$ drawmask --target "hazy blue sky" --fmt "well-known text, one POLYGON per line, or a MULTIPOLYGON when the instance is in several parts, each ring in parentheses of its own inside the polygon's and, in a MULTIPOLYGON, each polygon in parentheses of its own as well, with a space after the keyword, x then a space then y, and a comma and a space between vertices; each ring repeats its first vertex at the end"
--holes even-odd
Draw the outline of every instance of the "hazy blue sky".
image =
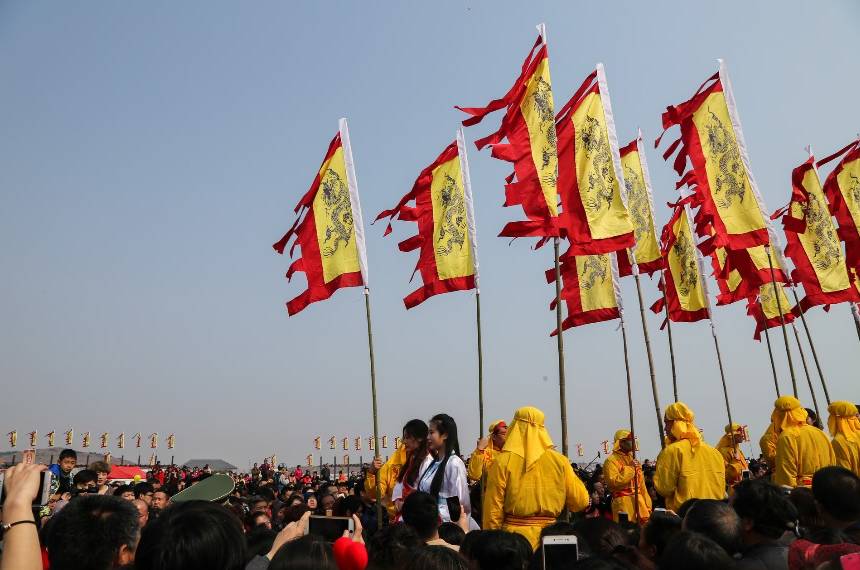
MULTIPOLYGON (((283 277, 289 261, 270 248, 293 221, 292 208, 310 183, 341 116, 348 116, 366 221, 395 203, 422 169, 452 140, 461 115, 453 105, 481 105, 507 91, 535 37, 535 23, 547 22, 555 102, 562 104, 598 61, 605 63, 620 141, 631 141, 638 125, 653 141, 664 106, 685 100, 716 67, 716 57, 727 59, 757 179, 770 212, 788 200, 791 168, 803 161, 806 143, 823 155, 847 143, 859 128, 856 40, 860 9, 856 2, 270 2, 0 2, 0 379, 0 431, 61 430, 177 434, 176 460, 221 456, 240 465, 269 454, 296 463, 312 450, 312 437, 371 434, 364 309, 360 289, 347 289, 289 319, 283 303, 304 289, 301 275, 289 285, 283 277)), ((407 313, 401 304, 417 254, 400 254, 395 243, 415 230, 406 223, 386 240, 382 224, 367 228, 382 432, 395 436, 405 420, 446 411, 458 419, 463 447, 471 451, 478 429, 473 294, 440 296, 407 313)), ((487 419, 511 418, 514 408, 531 403, 547 411, 548 428, 560 446, 553 314, 546 309, 554 290, 542 280, 552 253, 494 237, 506 221, 522 216, 519 210, 501 208, 507 164, 475 151, 470 154, 479 234, 485 342, 487 419)), ((621 340, 614 322, 574 329, 565 334, 571 443, 582 442, 589 456, 627 420, 621 340)), ((754 324, 740 304, 716 311, 735 419, 752 427, 756 449, 775 398, 765 346, 751 340, 754 324)), ((719 439, 726 419, 708 324, 675 326, 681 398, 693 408, 709 442, 719 439)), ((848 307, 808 315, 833 397, 857 401, 860 349, 848 307)), ((627 279, 622 286, 629 322, 637 420, 643 451, 653 457, 658 444, 634 284, 627 279)), ((665 223, 676 176, 655 151, 648 152, 660 224, 665 223)), ((667 346, 657 317, 649 314, 662 405, 672 399, 667 346)), ((779 330, 773 336, 784 391, 790 384, 779 330)), ((470 142, 497 126, 500 114, 467 131, 470 142)), ((654 282, 643 282, 648 305, 658 296, 654 282)), ((802 400, 811 400, 796 356, 802 400)))

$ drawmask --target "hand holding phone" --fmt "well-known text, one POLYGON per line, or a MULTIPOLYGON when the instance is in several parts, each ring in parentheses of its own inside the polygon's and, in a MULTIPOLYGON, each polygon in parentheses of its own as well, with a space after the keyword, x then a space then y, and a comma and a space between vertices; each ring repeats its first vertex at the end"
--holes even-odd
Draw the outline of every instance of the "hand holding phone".
POLYGON ((320 536, 329 542, 333 542, 344 535, 344 531, 355 532, 354 520, 350 517, 311 516, 308 521, 306 533, 320 536))
POLYGON ((33 506, 42 506, 47 505, 50 492, 51 480, 52 475, 45 465, 19 464, 0 474, 0 504, 4 504, 8 510, 26 505, 29 510, 33 506))
POLYGON ((462 510, 460 502, 458 496, 454 496, 445 498, 451 522, 455 522, 459 520, 462 514, 462 510))
POLYGON ((578 543, 576 535, 559 535, 555 536, 544 536, 541 541, 541 545, 543 562, 543 570, 553 570, 559 568, 565 568, 578 559, 578 543))

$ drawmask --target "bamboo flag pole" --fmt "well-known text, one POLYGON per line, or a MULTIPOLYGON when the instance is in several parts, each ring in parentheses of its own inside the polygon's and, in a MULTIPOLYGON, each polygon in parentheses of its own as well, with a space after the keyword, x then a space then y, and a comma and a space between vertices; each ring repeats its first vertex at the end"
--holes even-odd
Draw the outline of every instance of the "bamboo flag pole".
POLYGON ((564 352, 562 328, 563 318, 562 311, 561 288, 561 281, 559 257, 559 237, 553 238, 554 250, 556 300, 557 342, 559 381, 559 398, 561 417, 562 443, 562 453, 566 458, 568 455, 568 438, 567 415, 564 358, 564 352))
MULTIPOLYGON (((851 309, 854 320, 855 326, 858 336, 858 340, 860 340, 860 307, 859 305, 851 302, 851 309)), ((829 403, 829 397, 828 400, 829 403)))
MULTIPOLYGON (((375 451, 379 449, 378 413, 377 398, 376 373, 373 343, 370 302, 370 292, 367 286, 364 289, 369 353, 371 386, 373 426, 374 447, 375 451)), ((382 504, 382 498, 380 478, 376 476, 376 496, 377 528, 381 529, 383 517, 382 504)))
POLYGON ((479 412, 479 439, 482 437, 484 428, 484 411, 483 388, 483 363, 482 340, 481 317, 480 292, 476 289, 475 297, 476 307, 477 341, 478 363, 478 390, 479 412))
POLYGON ((662 291, 665 314, 665 318, 667 329, 672 376, 673 392, 675 402, 679 402, 678 391, 677 377, 673 342, 671 321, 669 317, 668 301, 665 292, 665 280, 661 272, 661 284, 663 289, 662 291))
POLYGON ((776 300, 779 317, 784 340, 789 368, 790 377, 792 383, 793 395, 798 398, 798 391, 796 377, 792 358, 790 348, 782 306, 780 295, 776 282, 775 272, 770 249, 777 246, 773 241, 770 247, 764 246, 768 259, 771 277, 772 280, 770 285, 773 289, 776 300))
POLYGON ((829 392, 813 340, 811 334, 809 327, 805 318, 805 312, 800 304, 800 302, 796 290, 796 286, 792 284, 791 288, 796 305, 797 305, 801 320, 812 354, 825 396, 826 401, 829 407, 831 401, 830 399, 829 392))
POLYGON ((659 399, 656 383, 656 377, 650 341, 645 314, 639 274, 638 268, 634 265, 633 271, 636 285, 637 292, 645 345, 649 368, 650 377, 657 422, 659 439, 662 448, 665 448, 665 439, 663 419, 659 399))
MULTIPOLYGON (((776 396, 778 399, 780 396, 780 391, 778 381, 778 377, 777 373, 770 339, 768 329, 769 328, 765 327, 764 332, 766 340, 766 345, 768 350, 769 358, 772 370, 773 378, 775 386, 776 396)), ((761 308, 760 301, 759 303, 761 308)))
POLYGON ((820 421, 821 416, 811 378, 807 364, 800 337, 794 322, 791 322, 792 330, 793 330, 800 356, 807 383, 811 394, 816 415, 820 421))

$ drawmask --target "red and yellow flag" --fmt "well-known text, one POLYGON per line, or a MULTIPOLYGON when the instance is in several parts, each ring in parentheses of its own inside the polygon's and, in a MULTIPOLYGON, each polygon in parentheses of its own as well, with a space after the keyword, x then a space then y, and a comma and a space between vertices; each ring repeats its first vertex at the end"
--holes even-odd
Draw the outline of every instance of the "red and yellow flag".
POLYGON ((346 118, 339 121, 339 131, 330 144, 324 160, 310 188, 296 207, 297 220, 286 234, 272 247, 281 254, 292 239, 291 258, 297 245, 301 248, 301 257, 293 261, 285 275, 289 281, 296 272, 306 273, 308 289, 287 303, 288 314, 295 315, 311 303, 327 299, 341 287, 368 286, 364 231, 346 118))
POLYGON ((716 246, 733 250, 744 249, 769 243, 768 222, 762 206, 762 200, 752 173, 738 114, 724 62, 720 61, 719 71, 703 83, 691 99, 678 105, 668 107, 662 118, 664 130, 679 124, 682 137, 671 144, 663 156, 666 160, 681 146, 674 162, 675 170, 681 178, 676 187, 687 185, 693 192, 692 206, 699 208, 695 218, 697 235, 708 239, 699 245, 704 254, 710 254, 716 246), (685 172, 688 157, 692 167, 685 172), (713 236, 708 229, 714 229, 713 236))
POLYGON ((564 212, 561 217, 563 227, 571 243, 572 253, 577 255, 610 253, 634 246, 634 228, 626 207, 623 194, 624 177, 606 78, 602 64, 597 64, 596 68, 559 112, 555 122, 558 139, 558 187, 564 212))
POLYGON ((830 211, 838 222, 838 237, 845 242, 847 262, 848 266, 860 272, 860 137, 842 149, 818 162, 817 166, 822 166, 838 158, 843 157, 834 169, 827 177, 823 189, 829 204, 830 211))
POLYGON ((753 317, 757 323, 753 338, 760 341, 761 331, 781 325, 780 310, 786 324, 792 322, 795 318, 788 298, 785 293, 783 284, 778 282, 772 282, 761 286, 757 296, 748 299, 747 314, 753 317))
POLYGON ((521 73, 512 87, 504 96, 481 108, 455 107, 472 116, 462 122, 465 127, 480 123, 486 115, 504 108, 508 109, 497 132, 475 142, 478 150, 492 144, 492 157, 514 163, 514 172, 507 180, 505 206, 522 206, 528 220, 508 223, 501 231, 500 236, 513 237, 546 237, 559 235, 558 218, 557 166, 558 161, 554 106, 551 85, 545 27, 540 25, 538 38, 522 67, 521 73), (508 144, 500 144, 503 139, 507 139, 508 144))
POLYGON ((792 171, 792 199, 786 208, 775 213, 774 217, 782 216, 787 241, 786 254, 794 261, 795 269, 791 277, 802 284, 807 295, 800 301, 799 310, 806 311, 812 306, 860 301, 856 288, 852 284, 835 225, 831 216, 815 165, 814 156, 792 171))
POLYGON ((714 275, 720 291, 717 297, 717 305, 726 305, 758 295, 759 288, 765 283, 771 282, 774 278, 778 282, 784 283, 788 281, 783 266, 782 259, 771 246, 756 246, 752 248, 739 250, 730 250, 720 247, 716 248, 710 256, 714 275), (769 249, 774 268, 772 278, 768 256, 769 249))
POLYGON ((636 139, 620 150, 620 157, 627 200, 627 207, 633 224, 635 240, 634 248, 618 254, 619 276, 633 275, 633 263, 637 266, 639 272, 651 275, 664 265, 655 226, 651 183, 640 131, 636 139))
MULTIPOLYGON (((621 306, 617 266, 614 255, 606 254, 574 256, 570 250, 561 257, 560 269, 563 285, 560 298, 567 304, 567 315, 562 324, 562 330, 578 326, 620 318, 621 306)), ((555 269, 546 270, 547 283, 555 282, 555 269)), ((554 298, 549 307, 554 310, 556 301, 554 298)), ((550 334, 553 336, 558 333, 557 329, 550 334)))
POLYGON ((662 231, 662 254, 664 261, 663 278, 658 287, 665 293, 665 299, 658 299, 650 309, 658 314, 668 307, 667 311, 669 320, 677 322, 692 322, 709 318, 709 308, 703 275, 688 212, 684 203, 679 203, 675 208, 673 215, 662 231))
MULTIPOLYGON (((413 187, 394 208, 381 212, 376 219, 389 218, 417 222, 418 234, 399 243, 400 250, 405 252, 421 249, 415 271, 420 271, 424 285, 403 299, 408 310, 434 295, 454 291, 476 289, 478 284, 478 268, 474 213, 466 153, 462 131, 458 131, 457 138, 438 156, 434 162, 422 170, 413 187)), ((385 232, 386 236, 392 231, 390 222, 385 232)))

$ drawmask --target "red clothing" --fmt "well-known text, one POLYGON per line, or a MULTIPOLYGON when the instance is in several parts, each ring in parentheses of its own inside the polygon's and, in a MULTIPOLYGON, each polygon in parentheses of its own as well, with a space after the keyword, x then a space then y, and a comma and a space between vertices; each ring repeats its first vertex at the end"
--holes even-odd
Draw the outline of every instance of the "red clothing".
POLYGON ((363 544, 355 542, 350 537, 341 537, 336 540, 333 545, 333 552, 337 565, 340 570, 365 570, 368 563, 368 554, 366 549, 363 544))

